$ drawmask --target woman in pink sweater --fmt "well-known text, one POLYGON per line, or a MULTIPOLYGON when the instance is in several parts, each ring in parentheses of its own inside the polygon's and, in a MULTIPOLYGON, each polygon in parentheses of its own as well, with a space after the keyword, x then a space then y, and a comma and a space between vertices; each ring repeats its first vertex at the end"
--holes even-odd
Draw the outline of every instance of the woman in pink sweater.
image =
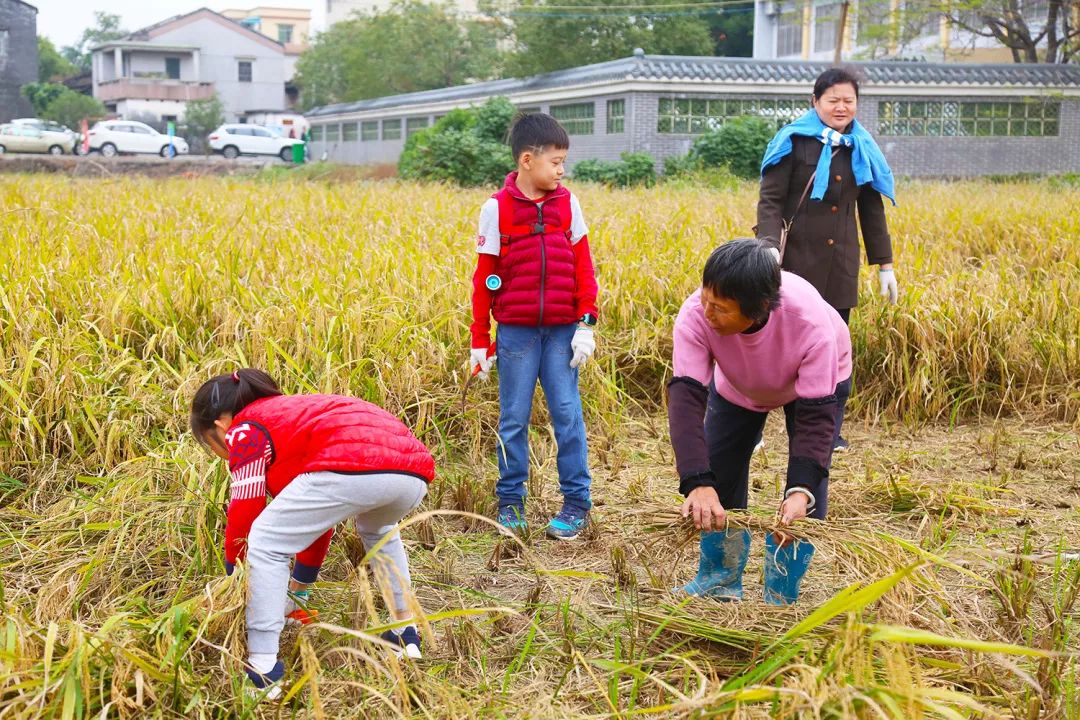
MULTIPOLYGON (((702 534, 698 576, 682 589, 689 594, 737 600, 742 598, 742 574, 751 544, 748 530, 726 532, 726 512, 747 507, 749 466, 755 444, 770 410, 783 408, 790 441, 785 494, 778 514, 784 526, 804 517, 824 518, 827 509, 828 479, 839 407, 851 377, 851 345, 847 327, 835 310, 803 278, 781 271, 773 252, 761 241, 734 240, 715 250, 705 264, 701 288, 684 301, 674 327, 673 378, 668 385, 669 425, 684 502, 683 516, 691 515, 702 534)), ((797 599, 799 586, 814 549, 809 542, 784 543, 769 535, 766 539, 765 602, 789 605, 797 599)))

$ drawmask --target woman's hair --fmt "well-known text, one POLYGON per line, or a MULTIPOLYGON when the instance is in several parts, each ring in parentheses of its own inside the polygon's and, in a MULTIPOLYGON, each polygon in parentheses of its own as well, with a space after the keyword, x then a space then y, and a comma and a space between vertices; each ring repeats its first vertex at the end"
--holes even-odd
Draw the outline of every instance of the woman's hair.
POLYGON ((538 112, 534 113, 520 114, 515 118, 509 131, 509 142, 515 162, 520 158, 521 154, 530 149, 536 152, 549 146, 556 149, 564 150, 569 148, 570 142, 567 132, 558 121, 548 114, 538 112))
POLYGON ((718 296, 736 301, 742 314, 755 322, 761 322, 780 305, 781 270, 773 252, 761 241, 754 239, 735 239, 719 247, 712 252, 705 264, 702 279, 702 286, 718 296))
POLYGON ((813 96, 818 101, 828 89, 839 84, 852 84, 857 98, 859 94, 859 79, 855 72, 846 68, 835 67, 827 70, 820 74, 814 83, 813 96))
POLYGON ((214 422, 224 414, 235 415, 252 402, 264 398, 282 395, 275 381, 263 371, 251 368, 243 368, 232 373, 217 376, 204 383, 196 393, 192 401, 190 416, 190 426, 193 434, 199 442, 205 443, 204 434, 214 427, 214 422))

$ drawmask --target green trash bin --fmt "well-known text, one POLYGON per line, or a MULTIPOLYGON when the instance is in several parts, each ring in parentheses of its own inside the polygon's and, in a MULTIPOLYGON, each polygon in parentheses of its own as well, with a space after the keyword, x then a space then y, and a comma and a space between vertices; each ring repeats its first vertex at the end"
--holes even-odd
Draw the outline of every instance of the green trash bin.
POLYGON ((302 164, 305 160, 305 143, 301 142, 298 142, 292 145, 292 161, 296 164, 302 164))

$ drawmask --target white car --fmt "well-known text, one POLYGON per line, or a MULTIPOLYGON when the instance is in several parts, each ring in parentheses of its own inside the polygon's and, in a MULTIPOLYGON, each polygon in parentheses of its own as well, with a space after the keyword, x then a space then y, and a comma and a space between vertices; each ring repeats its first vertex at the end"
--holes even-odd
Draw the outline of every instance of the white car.
MULTIPOLYGON (((170 153, 170 139, 168 135, 161 134, 148 125, 136 121, 115 120, 98 122, 88 132, 90 151, 99 151, 103 156, 112 157, 120 153, 150 153, 168 157, 170 153)), ((187 154, 189 150, 188 143, 182 138, 174 136, 172 140, 176 154, 187 154)))
POLYGON ((221 126, 208 136, 210 148, 215 152, 219 152, 228 159, 233 159, 242 154, 249 155, 276 155, 288 163, 292 157, 292 146, 303 142, 298 139, 286 138, 264 127, 248 124, 226 124, 221 126))
POLYGON ((81 141, 81 135, 67 127, 54 121, 35 118, 18 118, 12 120, 11 124, 22 126, 27 126, 35 128, 43 132, 45 136, 55 140, 58 144, 66 147, 66 138, 71 138, 74 149, 67 152, 78 152, 81 141))

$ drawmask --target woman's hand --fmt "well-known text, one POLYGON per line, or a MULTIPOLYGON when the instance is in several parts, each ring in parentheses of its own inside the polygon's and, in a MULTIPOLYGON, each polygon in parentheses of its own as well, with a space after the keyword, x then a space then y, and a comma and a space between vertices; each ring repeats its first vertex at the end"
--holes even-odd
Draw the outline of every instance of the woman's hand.
POLYGON ((809 498, 807 494, 803 492, 793 492, 786 497, 781 506, 779 512, 779 523, 784 526, 789 526, 795 521, 806 517, 808 513, 809 498))
POLYGON ((706 486, 702 486, 694 489, 690 492, 683 504, 681 510, 682 518, 693 516, 695 528, 706 531, 723 529, 726 524, 726 512, 719 500, 716 489, 706 486))
POLYGON ((898 286, 892 264, 880 264, 878 273, 879 275, 880 293, 882 297, 886 297, 891 304, 896 304, 898 300, 898 286))

